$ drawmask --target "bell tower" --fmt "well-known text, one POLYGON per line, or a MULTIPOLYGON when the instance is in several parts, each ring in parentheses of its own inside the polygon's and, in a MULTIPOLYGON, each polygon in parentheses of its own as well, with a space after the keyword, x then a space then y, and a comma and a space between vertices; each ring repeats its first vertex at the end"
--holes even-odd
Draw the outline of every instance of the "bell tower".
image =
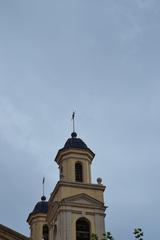
POLYGON ((64 181, 72 182, 91 183, 91 164, 93 159, 95 155, 80 138, 77 138, 77 135, 74 131, 71 135, 71 138, 68 139, 64 146, 64 148, 59 150, 55 159, 55 160, 59 166, 60 174, 60 179, 64 181))
POLYGON ((91 178, 91 165, 95 155, 89 147, 79 138, 77 136, 76 132, 72 132, 71 136, 66 142, 63 148, 59 150, 55 158, 55 162, 58 164, 59 170, 59 180, 56 185, 52 193, 48 202, 48 211, 46 220, 47 220, 49 228, 49 239, 56 240, 91 240, 91 233, 96 233, 101 240, 105 231, 104 219, 105 217, 105 210, 103 194, 105 187, 102 183, 102 181, 99 177, 97 180, 97 184, 92 183, 91 178))

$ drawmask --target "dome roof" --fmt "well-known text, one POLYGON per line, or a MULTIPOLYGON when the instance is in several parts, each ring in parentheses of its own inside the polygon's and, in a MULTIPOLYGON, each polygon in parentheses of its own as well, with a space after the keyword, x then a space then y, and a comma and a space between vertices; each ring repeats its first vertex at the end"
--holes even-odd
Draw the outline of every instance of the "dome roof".
POLYGON ((44 201, 41 201, 37 203, 32 213, 32 214, 43 213, 47 213, 48 211, 48 202, 44 201))
POLYGON ((71 149, 84 150, 88 151, 92 156, 93 157, 96 155, 91 151, 92 150, 88 148, 86 144, 82 139, 78 138, 77 139, 77 134, 76 132, 72 132, 71 136, 72 137, 68 139, 65 144, 63 148, 59 150, 55 158, 56 163, 57 162, 61 152, 63 152, 65 150, 71 149))
POLYGON ((74 131, 71 135, 71 139, 70 137, 66 142, 64 146, 64 149, 73 148, 86 149, 88 148, 86 144, 79 138, 77 138, 77 135, 74 131))
POLYGON ((48 210, 48 201, 44 201, 47 199, 45 198, 47 197, 43 196, 41 197, 41 201, 39 201, 35 206, 33 210, 29 215, 27 220, 28 222, 28 220, 30 217, 30 216, 41 213, 43 214, 47 214, 48 210))

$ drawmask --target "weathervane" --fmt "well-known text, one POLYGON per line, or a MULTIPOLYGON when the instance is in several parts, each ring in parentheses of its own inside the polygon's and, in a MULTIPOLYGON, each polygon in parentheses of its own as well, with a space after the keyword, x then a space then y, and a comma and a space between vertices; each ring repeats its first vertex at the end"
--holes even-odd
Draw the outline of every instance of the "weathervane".
POLYGON ((72 115, 72 119, 71 119, 73 122, 73 132, 75 132, 75 111, 73 111, 72 115))
POLYGON ((45 177, 43 177, 43 182, 42 180, 43 188, 43 197, 44 195, 44 189, 45 177))
POLYGON ((46 199, 45 195, 44 194, 44 188, 45 178, 44 176, 42 181, 43 189, 43 194, 41 198, 42 201, 45 201, 46 199))

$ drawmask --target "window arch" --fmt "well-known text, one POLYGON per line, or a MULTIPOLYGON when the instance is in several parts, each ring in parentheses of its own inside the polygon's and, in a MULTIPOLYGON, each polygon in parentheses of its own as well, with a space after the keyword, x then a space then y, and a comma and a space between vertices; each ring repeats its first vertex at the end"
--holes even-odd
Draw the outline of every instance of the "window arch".
POLYGON ((75 165, 75 181, 79 182, 83 182, 83 168, 81 163, 79 162, 78 161, 75 165))
POLYGON ((47 225, 45 225, 47 224, 43 225, 43 239, 45 240, 49 240, 49 229, 47 225))
POLYGON ((90 240, 90 223, 85 218, 81 218, 77 220, 76 223, 76 240, 90 240))

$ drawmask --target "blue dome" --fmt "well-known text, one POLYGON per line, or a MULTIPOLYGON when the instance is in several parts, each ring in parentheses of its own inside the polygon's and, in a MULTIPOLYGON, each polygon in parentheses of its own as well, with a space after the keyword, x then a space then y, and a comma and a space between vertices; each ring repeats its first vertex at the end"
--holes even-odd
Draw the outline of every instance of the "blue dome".
POLYGON ((48 202, 44 201, 39 201, 41 202, 38 202, 34 208, 34 211, 33 209, 32 214, 43 213, 45 213, 45 215, 48 211, 48 202))
POLYGON ((77 135, 74 131, 71 135, 71 139, 70 137, 66 142, 64 146, 64 149, 73 148, 86 149, 88 148, 86 144, 79 138, 77 138, 77 135))
POLYGON ((46 200, 46 197, 44 196, 42 196, 41 200, 43 201, 39 201, 35 206, 33 210, 29 215, 27 220, 28 222, 28 220, 30 217, 30 216, 41 213, 43 214, 47 214, 48 210, 48 201, 44 201, 46 200))
POLYGON ((89 152, 92 156, 93 157, 96 155, 90 150, 92 149, 89 149, 83 140, 79 138, 77 138, 77 134, 76 132, 72 132, 71 136, 72 137, 68 139, 65 144, 63 148, 59 150, 55 158, 56 163, 58 160, 59 154, 64 151, 70 149, 85 150, 89 152))

